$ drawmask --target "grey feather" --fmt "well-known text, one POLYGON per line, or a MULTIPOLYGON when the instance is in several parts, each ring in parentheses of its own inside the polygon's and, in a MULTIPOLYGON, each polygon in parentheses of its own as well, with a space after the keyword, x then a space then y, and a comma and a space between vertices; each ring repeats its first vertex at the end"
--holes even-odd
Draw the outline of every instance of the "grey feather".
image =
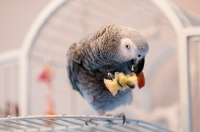
POLYGON ((104 84, 104 78, 108 78, 107 73, 123 72, 126 74, 131 73, 132 61, 131 59, 123 55, 123 54, 119 49, 122 38, 130 38, 137 47, 138 51, 147 53, 148 49, 148 44, 139 32, 131 28, 119 25, 114 24, 108 25, 101 28, 96 32, 84 38, 80 41, 78 43, 74 43, 69 49, 67 54, 68 60, 68 67, 67 65, 68 76, 72 85, 74 89, 80 92, 80 93, 91 106, 95 109, 98 114, 102 114, 106 111, 111 110, 121 105, 126 105, 132 103, 132 98, 131 87, 125 91, 119 92, 116 96, 112 96, 104 84))

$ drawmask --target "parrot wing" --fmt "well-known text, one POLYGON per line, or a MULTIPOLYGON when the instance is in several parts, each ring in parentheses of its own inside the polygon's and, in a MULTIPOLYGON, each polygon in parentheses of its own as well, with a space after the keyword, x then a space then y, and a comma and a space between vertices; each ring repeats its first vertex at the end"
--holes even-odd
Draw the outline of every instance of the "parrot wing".
POLYGON ((79 66, 81 62, 82 59, 82 55, 81 57, 80 52, 78 52, 76 48, 77 48, 77 43, 74 43, 69 49, 67 56, 68 54, 68 63, 67 67, 68 77, 69 78, 72 85, 73 89, 79 91, 81 94, 82 96, 82 94, 79 89, 77 85, 78 82, 77 77, 79 70, 79 66))
MULTIPOLYGON (((95 55, 100 54, 99 47, 101 45, 100 41, 101 42, 105 40, 107 35, 105 35, 106 30, 106 26, 101 28, 97 32, 93 33, 82 39, 77 43, 72 44, 72 45, 69 49, 67 54, 68 58, 68 66, 72 68, 71 70, 74 69, 73 67, 78 64, 79 65, 84 66, 88 70, 90 70, 87 66, 90 66, 91 62, 94 62, 96 58, 97 59, 100 59, 95 55)), ((91 69, 91 70, 94 69, 97 67, 91 69)), ((95 65, 94 63, 93 67, 95 65)))
POLYGON ((97 65, 93 63, 94 64, 92 67, 91 63, 95 61, 95 59, 98 59, 97 55, 96 58, 95 55, 98 54, 98 49, 93 46, 99 43, 99 39, 103 40, 102 39, 101 37, 102 37, 106 31, 106 27, 105 27, 100 29, 99 31, 89 35, 81 40, 80 41, 80 42, 72 44, 68 51, 67 55, 68 57, 68 63, 67 67, 68 77, 69 78, 72 85, 73 89, 79 91, 81 94, 82 96, 82 93, 80 89, 77 84, 79 83, 78 77, 77 77, 81 69, 82 71, 83 69, 83 67, 89 71, 95 69, 97 65))

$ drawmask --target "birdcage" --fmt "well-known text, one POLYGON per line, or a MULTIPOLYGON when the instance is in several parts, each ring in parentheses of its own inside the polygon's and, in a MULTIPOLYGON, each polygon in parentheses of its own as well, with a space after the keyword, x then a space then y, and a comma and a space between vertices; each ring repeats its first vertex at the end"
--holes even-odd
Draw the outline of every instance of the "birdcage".
POLYGON ((200 97, 199 86, 200 78, 199 67, 200 57, 199 53, 200 31, 200 17, 197 15, 179 8, 168 0, 128 0, 120 1, 108 0, 110 1, 102 0, 91 1, 89 0, 54 0, 49 3, 34 22, 25 39, 19 58, 19 70, 17 74, 19 77, 18 98, 20 115, 37 115, 43 113, 47 106, 45 97, 47 90, 47 85, 37 80, 39 73, 47 66, 51 68, 53 72, 53 77, 51 85, 53 88, 53 93, 52 97, 54 101, 55 114, 92 114, 91 108, 77 92, 72 90, 71 86, 67 77, 66 66, 66 54, 68 49, 71 44, 78 41, 86 35, 95 31, 100 27, 107 24, 116 23, 132 27, 141 32, 149 44, 150 48, 149 52, 147 56, 144 71, 146 79, 146 84, 144 88, 140 90, 136 89, 133 90, 134 102, 129 106, 120 107, 109 113, 115 113, 124 112, 127 117, 144 120, 170 129, 174 131, 200 131, 200 127, 197 122, 200 122, 198 110, 200 107, 199 101, 200 97))
POLYGON ((18 69, 19 65, 18 61, 19 57, 19 50, 12 50, 12 51, 5 53, 0 54, 0 117, 5 117, 9 115, 18 116, 19 112, 18 107, 18 93, 19 95, 18 88, 18 82, 19 84, 18 77, 19 76, 18 69))

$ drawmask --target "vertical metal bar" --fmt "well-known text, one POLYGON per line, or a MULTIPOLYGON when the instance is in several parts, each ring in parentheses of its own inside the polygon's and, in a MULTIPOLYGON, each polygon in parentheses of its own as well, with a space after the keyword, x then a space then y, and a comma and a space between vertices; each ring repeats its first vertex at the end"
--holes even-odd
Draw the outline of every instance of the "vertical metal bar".
MULTIPOLYGON (((197 43, 198 47, 198 54, 197 52, 198 56, 198 61, 197 59, 198 63, 198 89, 197 87, 198 91, 198 95, 200 95, 200 36, 199 39, 197 43)), ((200 102, 200 97, 199 100, 200 102)))
POLYGON ((19 99, 19 115, 26 115, 30 112, 28 110, 29 96, 30 98, 29 93, 29 78, 28 74, 29 70, 29 60, 28 56, 29 57, 26 53, 22 53, 21 55, 19 69, 19 74, 20 72, 19 78, 20 76, 19 81, 19 97, 18 95, 19 99))
POLYGON ((183 32, 180 36, 178 42, 178 53, 179 67, 178 65, 179 73, 179 84, 180 100, 180 104, 181 104, 180 108, 181 112, 181 120, 182 130, 180 131, 187 132, 192 132, 191 115, 190 97, 189 82, 189 78, 188 55, 188 40, 187 36, 184 31, 183 32))
POLYGON ((33 45, 39 33, 43 27, 49 19, 63 4, 69 0, 57 0, 55 1, 51 1, 48 6, 46 6, 42 12, 39 15, 32 25, 23 43, 23 47, 21 52, 20 59, 19 72, 20 70, 19 89, 20 93, 19 94, 19 103, 20 115, 26 115, 30 113, 29 108, 28 106, 30 102, 29 101, 30 96, 29 95, 29 74, 30 70, 29 63, 30 52, 33 45))
MULTIPOLYGON (((1 100, 0 108, 1 108, 5 107, 5 103, 7 98, 5 97, 6 93, 5 95, 6 91, 6 87, 3 87, 7 84, 4 84, 5 82, 4 72, 6 68, 10 65, 14 65, 12 64, 17 65, 18 63, 19 53, 19 49, 14 49, 16 50, 12 50, 8 52, 2 53, 0 55, 0 63, 1 77, 0 75, 1 79, 1 96, 0 100, 1 100)), ((0 117, 1 116, 5 115, 5 111, 2 111, 2 113, 0 113, 0 117)))
POLYGON ((187 37, 192 36, 199 36, 200 34, 200 26, 195 26, 197 27, 188 27, 184 29, 180 35, 178 48, 179 70, 179 80, 180 98, 181 108, 180 106, 181 112, 181 123, 182 127, 181 131, 186 132, 191 132, 192 130, 192 125, 191 106, 191 102, 189 86, 189 69, 188 62, 189 64, 188 57, 188 42, 187 37))

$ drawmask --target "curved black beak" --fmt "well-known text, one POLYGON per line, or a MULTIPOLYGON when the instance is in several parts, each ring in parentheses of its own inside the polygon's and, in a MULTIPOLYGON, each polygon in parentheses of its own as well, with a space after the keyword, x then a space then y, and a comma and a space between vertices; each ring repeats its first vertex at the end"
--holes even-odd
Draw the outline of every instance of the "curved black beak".
POLYGON ((133 72, 137 74, 140 74, 138 73, 142 72, 143 68, 144 68, 145 58, 142 58, 142 59, 136 62, 134 67, 134 71, 133 72))

